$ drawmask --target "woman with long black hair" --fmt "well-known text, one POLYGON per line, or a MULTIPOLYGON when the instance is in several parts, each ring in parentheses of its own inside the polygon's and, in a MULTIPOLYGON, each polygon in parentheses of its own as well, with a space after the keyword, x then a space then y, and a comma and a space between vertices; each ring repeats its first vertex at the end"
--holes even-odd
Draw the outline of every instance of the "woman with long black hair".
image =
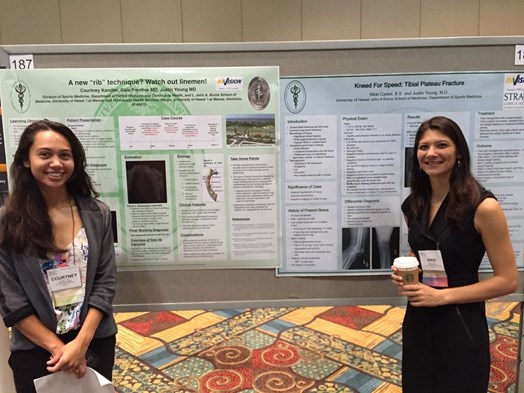
POLYGON ((13 372, 17 392, 35 392, 33 380, 56 371, 72 372, 81 378, 89 365, 111 380, 114 361, 116 326, 111 305, 115 294, 116 273, 110 209, 96 198, 97 194, 85 169, 86 164, 84 148, 72 131, 64 124, 43 120, 29 125, 22 134, 11 168, 12 190, 0 216, 0 311, 6 326, 12 328, 9 363, 13 372))
POLYGON ((506 218, 494 195, 479 184, 470 171, 470 154, 462 131, 454 121, 446 117, 438 116, 422 123, 416 135, 411 170, 411 193, 402 205, 409 231, 408 239, 412 255, 418 258, 422 266, 431 266, 431 271, 421 271, 421 283, 404 285, 394 266, 392 277, 401 295, 407 296, 408 302, 403 327, 402 383, 404 393, 487 393, 490 371, 489 337, 484 301, 514 292, 517 287, 518 275, 506 218), (485 280, 479 281, 478 269, 486 251, 494 274, 485 280))

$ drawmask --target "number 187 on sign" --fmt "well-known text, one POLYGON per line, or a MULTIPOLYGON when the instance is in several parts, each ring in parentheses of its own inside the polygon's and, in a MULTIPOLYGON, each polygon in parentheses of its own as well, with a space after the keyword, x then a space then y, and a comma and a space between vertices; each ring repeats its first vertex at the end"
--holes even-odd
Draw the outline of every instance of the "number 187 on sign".
POLYGON ((13 55, 9 57, 9 62, 11 70, 12 69, 19 70, 34 69, 33 55, 13 55))

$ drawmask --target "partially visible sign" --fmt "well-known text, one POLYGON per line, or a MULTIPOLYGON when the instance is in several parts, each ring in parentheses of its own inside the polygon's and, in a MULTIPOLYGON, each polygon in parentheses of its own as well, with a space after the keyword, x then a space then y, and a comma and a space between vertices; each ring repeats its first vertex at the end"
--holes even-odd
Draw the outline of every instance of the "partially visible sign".
POLYGON ((515 48, 515 65, 524 65, 524 45, 516 45, 515 48))

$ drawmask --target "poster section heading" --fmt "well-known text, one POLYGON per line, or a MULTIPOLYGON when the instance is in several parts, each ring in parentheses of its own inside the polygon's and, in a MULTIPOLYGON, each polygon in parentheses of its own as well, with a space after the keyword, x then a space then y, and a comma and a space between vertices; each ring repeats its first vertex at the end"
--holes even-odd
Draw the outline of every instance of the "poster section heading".
POLYGON ((279 217, 279 150, 279 76, 277 67, 236 67, 232 68, 100 69, 33 70, 29 71, 0 70, 0 86, 7 158, 10 165, 21 134, 30 123, 43 118, 64 123, 74 131, 86 150, 87 170, 102 200, 111 207, 113 219, 113 233, 119 266, 131 268, 229 268, 276 267, 280 262, 279 217))
MULTIPOLYGON (((438 114, 452 118, 464 131, 471 154, 473 172, 484 187, 493 191, 506 213, 518 266, 524 269, 524 77, 517 73, 447 73, 439 74, 384 75, 281 78, 281 120, 282 204, 283 266, 277 270, 279 275, 358 275, 389 274, 394 257, 408 254, 407 229, 400 207, 402 202, 409 194, 410 163, 413 156, 414 139, 420 123, 438 114)), ((486 257, 481 266, 484 271, 491 268, 486 257)))

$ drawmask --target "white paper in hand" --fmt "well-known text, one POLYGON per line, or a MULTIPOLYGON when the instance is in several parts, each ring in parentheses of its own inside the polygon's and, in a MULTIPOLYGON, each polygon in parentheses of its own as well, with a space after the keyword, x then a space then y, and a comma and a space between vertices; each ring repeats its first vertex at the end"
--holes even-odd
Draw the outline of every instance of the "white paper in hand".
POLYGON ((68 372, 57 372, 34 380, 34 383, 37 393, 53 393, 57 392, 80 393, 114 393, 115 391, 112 383, 100 374, 91 368, 87 367, 85 376, 79 379, 74 373, 68 372))

